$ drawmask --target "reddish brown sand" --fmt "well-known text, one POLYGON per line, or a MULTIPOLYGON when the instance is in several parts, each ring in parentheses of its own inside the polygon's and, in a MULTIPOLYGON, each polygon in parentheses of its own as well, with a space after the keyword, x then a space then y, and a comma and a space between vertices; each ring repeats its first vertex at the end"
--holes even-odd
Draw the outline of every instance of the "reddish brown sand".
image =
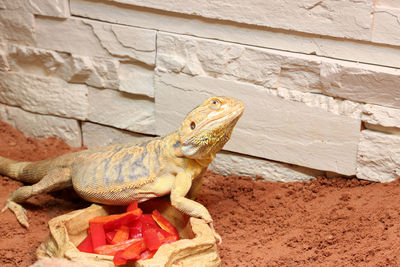
MULTIPOLYGON (((250 178, 234 176, 223 177, 209 172, 205 178, 205 185, 198 200, 207 206, 215 221, 217 230, 223 238, 220 253, 224 266, 400 266, 400 182, 381 184, 350 179, 333 179, 319 178, 308 183, 276 183, 256 181, 250 178)), ((0 215, 0 266, 28 266, 35 261, 35 249, 48 233, 47 222, 50 218, 89 205, 73 194, 72 190, 65 190, 61 192, 33 197, 23 206, 27 207, 30 226, 28 230, 21 227, 9 211, 0 215)), ((38 141, 27 138, 4 123, 0 123, 0 155, 22 160, 36 160, 69 152, 70 148, 62 142, 52 138, 38 141)), ((9 194, 22 184, 1 176, 0 201, 3 202, 9 194)))

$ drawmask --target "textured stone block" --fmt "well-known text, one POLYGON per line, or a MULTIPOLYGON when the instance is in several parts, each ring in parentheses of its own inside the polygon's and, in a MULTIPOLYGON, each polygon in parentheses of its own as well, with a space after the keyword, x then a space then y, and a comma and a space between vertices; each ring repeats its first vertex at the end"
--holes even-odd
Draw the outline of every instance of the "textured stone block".
POLYGON ((398 109, 384 107, 376 105, 369 104, 365 104, 364 106, 363 104, 362 121, 363 121, 367 123, 391 128, 400 128, 400 110, 398 109))
POLYGON ((372 32, 372 41, 375 42, 394 45, 399 46, 400 44, 400 6, 399 8, 376 6, 374 13, 374 22, 372 32))
MULTIPOLYGON (((219 23, 213 20, 203 19, 194 19, 190 16, 179 16, 166 12, 155 12, 151 9, 137 7, 130 2, 124 1, 124 6, 111 1, 71 0, 70 2, 72 15, 79 16, 116 23, 141 27, 144 25, 149 28, 167 32, 203 37, 211 39, 222 40, 235 43, 246 44, 254 46, 271 48, 283 51, 287 51, 298 52, 304 54, 313 54, 331 58, 336 58, 348 60, 396 67, 400 67, 400 53, 398 53, 398 48, 389 46, 378 46, 372 43, 364 42, 359 42, 351 40, 349 36, 344 39, 338 38, 326 38, 322 36, 297 34, 292 31, 278 31, 274 29, 262 27, 255 27, 247 24, 229 23, 219 23)), ((354 5, 363 5, 362 9, 367 8, 373 3, 371 2, 364 6, 364 0, 354 5)), ((336 4, 341 5, 352 5, 353 2, 337 1, 336 4)), ((319 22, 310 24, 310 26, 320 26, 319 22)), ((352 13, 358 8, 351 8, 352 13)), ((292 17, 290 23, 294 25, 292 17)), ((345 20, 343 20, 345 27, 347 27, 345 20)), ((340 8, 335 12, 341 12, 340 8)), ((358 21, 354 21, 350 23, 358 23, 358 21)), ((367 28, 371 28, 369 23, 367 28)), ((365 31, 361 34, 365 36, 365 31)), ((296 5, 296 2, 291 3, 296 5)))
POLYGON ((157 68, 173 72, 180 72, 192 75, 200 75, 252 83, 270 88, 276 88, 280 87, 302 91, 314 91, 320 89, 319 66, 321 60, 313 56, 308 56, 268 49, 264 49, 205 39, 186 36, 163 33, 159 33, 157 40, 158 53, 157 54, 157 68))
POLYGON ((122 60, 139 61, 149 65, 154 65, 155 57, 155 31, 138 28, 91 21, 72 18, 60 21, 41 17, 36 18, 37 42, 38 46, 42 48, 73 53, 78 55, 91 56, 114 56, 122 60))
POLYGON ((336 115, 318 108, 309 107, 303 103, 285 100, 277 96, 269 95, 267 90, 261 87, 242 83, 215 79, 207 77, 189 77, 182 74, 178 75, 159 73, 156 79, 156 118, 157 134, 164 134, 176 129, 186 114, 208 97, 212 95, 230 95, 242 100, 246 106, 244 114, 234 131, 232 138, 224 148, 227 150, 321 170, 325 170, 348 175, 355 175, 356 156, 361 120, 345 116, 336 115))
POLYGON ((68 0, 28 0, 30 1, 24 0, 2 0, 0 3, 0 9, 15 10, 24 10, 31 13, 38 15, 54 17, 65 18, 69 16, 69 5, 68 0))
POLYGON ((208 18, 231 21, 248 24, 290 30, 355 39, 368 40, 370 36, 370 27, 372 23, 373 2, 368 0, 354 1, 337 1, 333 0, 317 1, 292 1, 284 0, 254 1, 250 2, 225 0, 214 2, 208 2, 192 0, 169 0, 160 2, 156 0, 111 0, 111 2, 128 4, 153 8, 191 15, 195 15, 208 18))
POLYGON ((43 138, 55 136, 63 140, 71 146, 76 147, 80 147, 82 144, 81 132, 79 122, 73 119, 69 119, 46 115, 37 114, 25 111, 19 108, 0 104, 0 120, 6 121, 29 137, 36 138, 43 138))
POLYGON ((326 94, 346 99, 362 102, 377 104, 390 107, 399 108, 400 106, 400 90, 398 89, 400 86, 400 70, 389 68, 369 65, 346 62, 328 61, 323 61, 321 68, 321 79, 323 83, 322 91, 326 94))
POLYGON ((367 130, 361 132, 360 142, 358 148, 357 167, 357 171, 356 175, 358 178, 382 182, 388 182, 392 181, 400 176, 400 135, 389 134, 367 130))
POLYGON ((44 114, 51 114, 69 118, 86 119, 88 107, 87 88, 85 85, 69 84, 60 79, 50 78, 15 72, 0 72, 0 102, 10 105, 18 106, 28 111, 44 114))
POLYGON ((13 42, 26 45, 34 44, 35 40, 34 17, 32 14, 26 11, 17 9, 15 10, 5 10, 0 9, 0 39, 4 39, 13 42))
POLYGON ((307 181, 321 175, 325 175, 325 172, 289 164, 272 161, 228 152, 220 152, 213 161, 210 166, 209 169, 222 175, 229 175, 233 174, 254 177, 258 175, 264 178, 264 180, 271 181, 290 182, 299 181, 307 181))
POLYGON ((51 50, 17 45, 10 45, 9 52, 9 58, 12 69, 21 72, 29 73, 43 76, 61 78, 68 82, 75 83, 84 83, 96 87, 118 89, 119 85, 118 71, 119 67, 119 61, 112 58, 92 57, 72 55, 65 53, 59 53, 51 50))
POLYGON ((144 135, 131 132, 101 125, 93 123, 87 122, 83 122, 82 126, 82 130, 83 140, 84 145, 90 148, 100 147, 115 144, 119 144, 133 142, 149 138, 149 136, 144 135))
POLYGON ((88 120, 94 122, 136 132, 148 134, 154 134, 155 131, 154 102, 150 99, 146 97, 130 94, 113 90, 109 90, 105 89, 101 90, 89 87, 89 111, 88 120))
POLYGON ((119 77, 120 81, 119 90, 122 91, 134 94, 144 95, 149 97, 154 98, 154 70, 142 67, 137 65, 131 64, 121 64, 119 71, 119 77))

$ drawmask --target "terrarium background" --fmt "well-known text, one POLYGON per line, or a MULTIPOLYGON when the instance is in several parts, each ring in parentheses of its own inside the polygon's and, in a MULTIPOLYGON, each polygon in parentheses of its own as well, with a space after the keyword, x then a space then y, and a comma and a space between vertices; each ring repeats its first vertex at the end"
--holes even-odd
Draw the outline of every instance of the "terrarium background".
POLYGON ((83 144, 90 147, 135 140, 149 136, 164 134, 176 129, 184 115, 210 95, 230 94, 245 102, 246 110, 225 150, 230 153, 220 153, 211 168, 219 173, 234 173, 250 175, 261 175, 264 179, 286 181, 307 180, 318 175, 336 173, 376 181, 390 181, 398 177, 400 156, 400 88, 400 5, 396 0, 326 1, 231 1, 225 0, 210 2, 199 1, 81 0, 16 0, 4 0, 0 5, 0 119, 9 122, 28 136, 35 137, 57 136, 76 148, 83 144))

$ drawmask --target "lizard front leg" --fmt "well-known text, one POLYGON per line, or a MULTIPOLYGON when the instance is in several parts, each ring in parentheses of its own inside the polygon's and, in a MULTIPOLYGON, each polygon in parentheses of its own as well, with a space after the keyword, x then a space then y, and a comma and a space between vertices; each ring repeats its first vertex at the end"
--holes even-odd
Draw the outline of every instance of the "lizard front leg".
POLYGON ((23 202, 32 196, 37 194, 59 190, 67 187, 71 186, 71 181, 70 170, 66 168, 62 168, 58 169, 55 169, 47 173, 40 181, 35 184, 28 186, 23 186, 14 191, 7 199, 4 207, 1 212, 3 212, 9 208, 15 215, 17 219, 20 224, 27 228, 29 227, 28 219, 26 215, 26 211, 19 203, 23 202))
POLYGON ((184 213, 189 215, 193 217, 197 217, 202 219, 206 221, 210 226, 213 232, 214 236, 220 245, 222 243, 222 239, 219 234, 215 230, 213 224, 213 220, 207 209, 201 204, 195 201, 185 197, 189 191, 192 185, 192 181, 191 177, 184 172, 182 172, 177 174, 173 186, 171 190, 170 197, 172 206, 173 206, 184 213))

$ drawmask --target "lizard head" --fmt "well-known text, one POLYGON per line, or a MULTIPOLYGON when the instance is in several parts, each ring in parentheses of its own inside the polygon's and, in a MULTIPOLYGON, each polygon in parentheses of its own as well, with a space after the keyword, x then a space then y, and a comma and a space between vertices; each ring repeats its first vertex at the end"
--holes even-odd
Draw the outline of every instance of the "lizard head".
POLYGON ((233 129, 244 110, 244 104, 240 101, 228 96, 222 96, 220 97, 212 97, 207 100, 188 114, 181 125, 179 130, 180 146, 181 153, 188 158, 197 159, 206 159, 215 156, 215 153, 222 149, 226 142, 230 139, 233 129))

